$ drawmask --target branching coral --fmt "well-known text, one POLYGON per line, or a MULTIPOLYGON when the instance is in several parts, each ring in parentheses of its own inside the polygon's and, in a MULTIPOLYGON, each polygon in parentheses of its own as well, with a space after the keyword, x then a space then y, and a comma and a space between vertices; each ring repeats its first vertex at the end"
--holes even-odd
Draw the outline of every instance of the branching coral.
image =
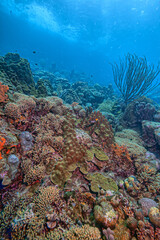
POLYGON ((35 211, 39 214, 37 215, 45 216, 48 212, 52 206, 53 203, 57 203, 58 205, 58 201, 60 204, 59 190, 58 188, 51 186, 46 187, 48 188, 41 188, 38 195, 35 197, 34 204, 35 202, 34 211, 35 211))
POLYGON ((70 240, 102 240, 101 235, 101 234, 98 228, 89 226, 90 225, 86 224, 85 225, 81 227, 75 226, 71 228, 71 229, 62 233, 61 229, 55 230, 51 232, 48 233, 46 238, 43 239, 45 240, 53 240, 51 239, 57 240, 61 239, 70 240))
POLYGON ((45 175, 45 166, 41 164, 33 166, 31 166, 29 160, 28 162, 28 166, 23 166, 24 180, 23 178, 24 183, 30 184, 34 184, 32 183, 39 181, 43 179, 45 175))
POLYGON ((133 162, 132 161, 126 146, 120 146, 116 143, 117 144, 112 144, 112 148, 113 154, 115 157, 116 158, 121 158, 122 160, 126 160, 125 159, 129 162, 133 162))
POLYGON ((72 239, 73 240, 99 240, 101 239, 101 235, 99 230, 97 229, 99 228, 90 227, 89 225, 85 225, 82 227, 78 227, 72 228, 67 232, 64 234, 64 239, 68 240, 72 239))

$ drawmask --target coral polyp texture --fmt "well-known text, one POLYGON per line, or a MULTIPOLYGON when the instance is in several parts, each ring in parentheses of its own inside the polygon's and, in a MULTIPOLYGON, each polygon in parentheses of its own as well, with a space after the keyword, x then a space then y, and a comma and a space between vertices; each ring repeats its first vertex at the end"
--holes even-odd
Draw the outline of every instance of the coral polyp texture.
MULTIPOLYGON (((142 98, 129 104, 120 119, 116 120, 118 115, 117 110, 115 117, 114 132, 109 121, 99 110, 93 111, 92 107, 85 107, 80 105, 81 102, 85 103, 87 97, 78 94, 78 89, 85 93, 85 84, 81 82, 74 83, 72 89, 65 92, 66 88, 72 88, 67 79, 52 77, 59 95, 68 103, 66 105, 60 97, 39 93, 39 98, 36 97, 43 80, 40 81, 38 90, 35 88, 28 63, 17 55, 10 54, 2 58, 0 64, 0 70, 5 69, 6 82, 0 83, 0 92, 2 96, 0 103, 0 204, 1 211, 0 220, 0 233, 1 239, 27 239, 31 240, 40 239, 47 240, 51 239, 58 240, 115 240, 150 240, 154 239, 159 240, 160 230, 160 214, 159 210, 160 202, 160 185, 159 134, 160 124, 158 112, 149 100, 142 98), (23 79, 23 86, 16 88, 21 91, 13 93, 13 85, 21 80, 24 70, 26 73, 23 79), (121 124, 120 131, 116 131, 116 124, 121 124), (13 74, 7 73, 15 65, 13 74), (30 96, 23 93, 31 94, 33 90, 37 93, 30 96)), ((95 104, 102 102, 103 96, 102 88, 98 86, 94 87, 99 90, 101 94, 92 93, 99 98, 95 104)))
POLYGON ((5 85, 2 85, 1 81, 0 84, 0 103, 3 103, 7 101, 8 99, 7 91, 9 90, 9 87, 5 85))

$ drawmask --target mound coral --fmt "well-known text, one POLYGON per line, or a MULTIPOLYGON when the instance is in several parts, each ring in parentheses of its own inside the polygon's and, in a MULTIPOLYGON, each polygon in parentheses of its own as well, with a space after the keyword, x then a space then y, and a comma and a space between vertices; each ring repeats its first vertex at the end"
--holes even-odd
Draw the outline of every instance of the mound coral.
POLYGON ((93 141, 94 142, 102 146, 102 148, 104 148, 109 149, 111 145, 114 141, 114 137, 111 125, 109 123, 106 118, 102 115, 102 113, 98 111, 96 112, 92 112, 86 111, 86 115, 81 121, 81 122, 77 124, 83 129, 92 137, 93 141))
POLYGON ((32 95, 36 94, 36 90, 35 85, 30 67, 29 63, 26 59, 22 58, 16 53, 9 53, 0 59, 0 74, 3 82, 9 86, 10 88, 11 89, 18 92, 32 95))
POLYGON ((22 149, 24 153, 30 151, 32 149, 33 145, 33 139, 32 134, 27 131, 23 131, 20 135, 21 136, 19 136, 22 149))

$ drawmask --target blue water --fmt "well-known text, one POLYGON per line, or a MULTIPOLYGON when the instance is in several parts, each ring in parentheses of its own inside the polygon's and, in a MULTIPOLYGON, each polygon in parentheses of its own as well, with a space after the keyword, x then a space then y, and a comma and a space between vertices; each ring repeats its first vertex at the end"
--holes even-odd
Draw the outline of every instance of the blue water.
POLYGON ((99 83, 105 85, 113 81, 112 71, 109 63, 116 61, 125 54, 129 52, 137 54, 139 56, 146 56, 149 63, 157 64, 160 59, 160 0, 92 0, 0 0, 0 55, 4 55, 8 52, 18 52, 21 57, 27 58, 30 62, 37 63, 45 68, 49 68, 51 64, 56 63, 58 67, 69 71, 74 70, 80 72, 84 72, 89 75, 93 75, 94 81, 99 83), (36 51, 35 55, 32 51, 36 51))

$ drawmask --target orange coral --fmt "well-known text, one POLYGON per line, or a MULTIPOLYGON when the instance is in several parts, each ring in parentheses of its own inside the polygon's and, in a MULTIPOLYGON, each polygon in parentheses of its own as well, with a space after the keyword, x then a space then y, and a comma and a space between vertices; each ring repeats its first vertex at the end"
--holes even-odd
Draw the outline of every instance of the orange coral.
MULTIPOLYGON (((0 136, 0 150, 0 152, 3 148, 4 145, 6 141, 6 139, 0 136)), ((0 161, 2 158, 1 151, 0 153, 0 161)))
POLYGON ((9 89, 10 88, 6 85, 2 85, 1 81, 0 83, 0 103, 5 103, 8 99, 8 95, 6 95, 6 93, 9 89))
POLYGON ((112 149, 112 150, 114 154, 115 155, 119 158, 124 158, 128 160, 129 162, 133 162, 132 161, 128 151, 127 147, 123 146, 119 146, 118 144, 113 144, 111 145, 112 149))

